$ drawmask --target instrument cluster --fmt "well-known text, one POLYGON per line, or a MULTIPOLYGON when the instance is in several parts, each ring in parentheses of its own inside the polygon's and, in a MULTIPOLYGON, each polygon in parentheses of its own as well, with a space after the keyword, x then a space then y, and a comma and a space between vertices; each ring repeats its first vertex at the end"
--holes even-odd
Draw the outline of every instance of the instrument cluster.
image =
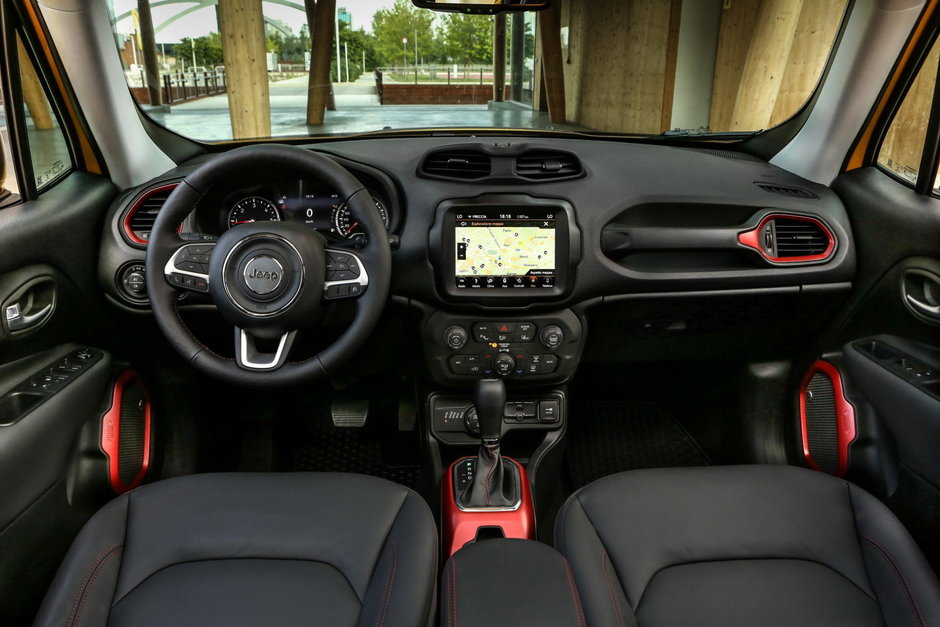
MULTIPOLYGON (((296 180, 282 184, 267 184, 238 189, 226 195, 215 205, 220 210, 214 217, 204 214, 196 217, 203 229, 210 227, 212 231, 222 232, 246 223, 265 221, 287 221, 299 223, 322 233, 331 239, 353 239, 363 231, 344 201, 336 192, 323 183, 300 180, 296 180)), ((370 194, 387 230, 391 224, 390 205, 383 193, 370 189, 370 194)))

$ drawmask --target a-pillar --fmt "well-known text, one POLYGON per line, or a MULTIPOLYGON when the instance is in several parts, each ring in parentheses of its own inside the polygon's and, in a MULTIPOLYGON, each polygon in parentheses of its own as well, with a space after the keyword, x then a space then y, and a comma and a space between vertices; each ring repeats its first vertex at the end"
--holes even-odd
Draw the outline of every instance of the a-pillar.
POLYGON ((226 83, 233 138, 240 139, 271 136, 271 127, 269 90, 266 60, 265 28, 261 0, 219 0, 219 12, 224 60, 226 68, 226 83))

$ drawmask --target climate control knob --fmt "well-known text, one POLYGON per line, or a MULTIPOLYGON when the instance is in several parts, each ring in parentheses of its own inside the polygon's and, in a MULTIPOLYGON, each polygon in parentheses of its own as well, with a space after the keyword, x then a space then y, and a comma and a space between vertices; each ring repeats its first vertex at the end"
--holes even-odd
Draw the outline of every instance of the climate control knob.
POLYGON ((514 357, 507 353, 500 353, 493 359, 493 370, 500 376, 507 376, 511 374, 515 368, 516 362, 514 357))
POLYGON ((565 338, 563 330, 558 325, 549 325, 542 329, 539 337, 541 342, 546 348, 553 349, 558 348, 563 343, 565 338))
POLYGON ((453 350, 458 350, 464 347, 467 343, 469 339, 469 334, 467 330, 460 326, 455 325, 447 328, 444 335, 445 343, 447 346, 453 350))

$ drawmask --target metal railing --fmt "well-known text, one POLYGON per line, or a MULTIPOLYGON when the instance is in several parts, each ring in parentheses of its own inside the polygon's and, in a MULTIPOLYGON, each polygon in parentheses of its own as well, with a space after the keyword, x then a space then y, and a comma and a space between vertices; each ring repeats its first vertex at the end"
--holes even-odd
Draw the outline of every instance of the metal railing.
POLYGON ((225 74, 222 70, 208 72, 177 72, 163 75, 163 100, 165 104, 173 104, 187 101, 202 97, 225 93, 227 89, 225 74))

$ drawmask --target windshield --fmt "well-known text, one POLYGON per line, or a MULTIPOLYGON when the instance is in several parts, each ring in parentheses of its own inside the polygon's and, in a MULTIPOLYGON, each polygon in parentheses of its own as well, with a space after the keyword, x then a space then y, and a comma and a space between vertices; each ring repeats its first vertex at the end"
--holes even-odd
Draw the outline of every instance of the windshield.
POLYGON ((532 129, 635 135, 708 135, 718 133, 754 133, 792 118, 812 94, 831 52, 848 0, 772 2, 753 0, 558 0, 546 11, 485 16, 435 12, 413 6, 410 0, 288 0, 235 2, 208 0, 112 0, 112 23, 127 82, 140 108, 155 121, 180 134, 200 141, 351 134, 416 129, 532 129))

